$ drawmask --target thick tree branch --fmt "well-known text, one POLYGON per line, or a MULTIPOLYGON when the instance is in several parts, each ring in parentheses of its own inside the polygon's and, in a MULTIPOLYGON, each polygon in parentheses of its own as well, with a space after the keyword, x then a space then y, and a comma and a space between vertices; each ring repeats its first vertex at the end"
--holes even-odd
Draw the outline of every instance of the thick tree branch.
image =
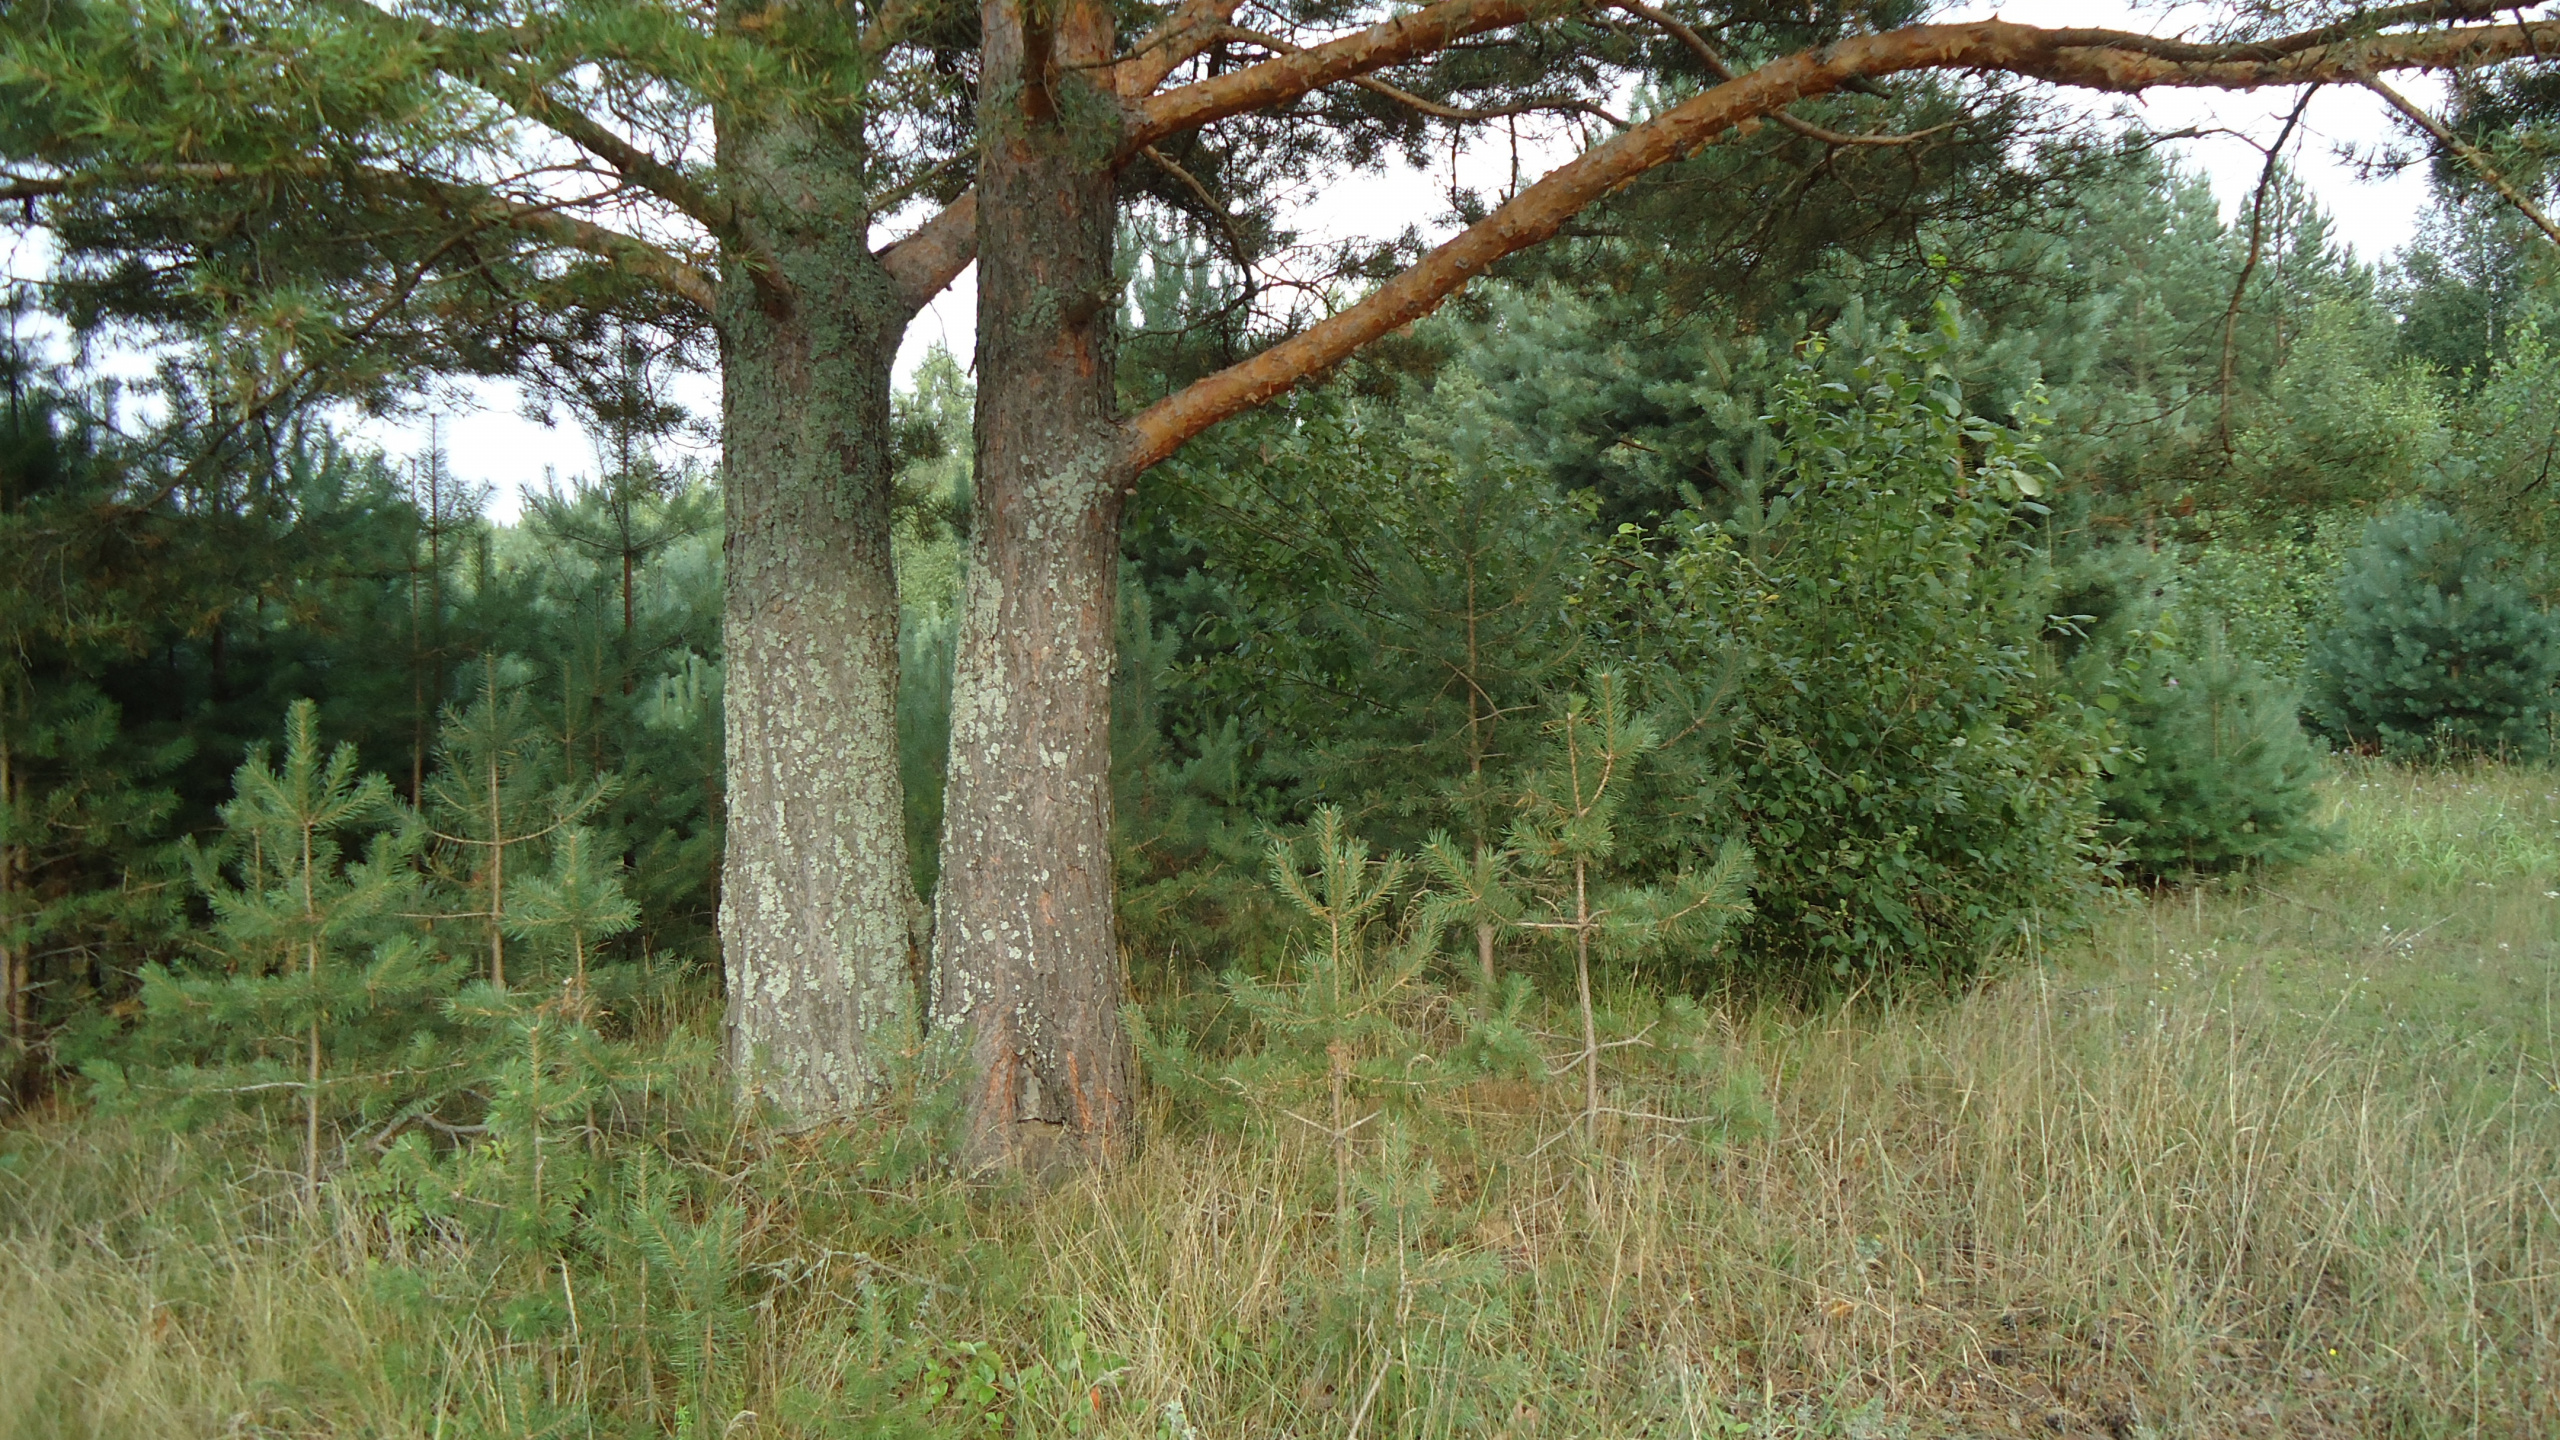
POLYGON ((974 188, 964 192, 918 229, 881 252, 880 260, 898 292, 905 314, 911 316, 951 284, 976 257, 978 196, 974 188))
POLYGON ((1292 101, 1310 91, 1428 55, 1461 38, 1580 8, 1580 4, 1545 0, 1444 0, 1338 39, 1158 94, 1135 106, 1123 144, 1125 153, 1217 120, 1292 101))
MULTIPOLYGON (((960 195, 927 222, 880 253, 882 262, 898 290, 905 313, 912 315, 950 285, 976 257, 977 196, 974 187, 960 195)), ((1242 0, 1186 0, 1162 25, 1145 37, 1106 72, 1108 88, 1126 104, 1150 93, 1175 70, 1216 41, 1242 0)))
POLYGON ((2484 152, 2462 140, 2440 121, 2377 77, 2359 77, 2359 83, 2385 100, 2393 108, 2429 134, 2437 143, 2475 169, 2500 195, 2535 224, 2554 244, 2560 244, 2560 230, 2537 204, 2512 184, 2492 163, 2484 152))
POLYGON ((1223 36, 1242 0, 1184 0, 1183 4, 1111 67, 1106 88, 1128 103, 1153 93, 1176 69, 1202 53, 1223 36))
POLYGON ((864 27, 858 37, 857 44, 864 55, 875 58, 902 42, 911 26, 929 15, 931 7, 922 0, 887 0, 870 24, 864 27))
POLYGON ((1269 400, 1369 343, 1424 316, 1500 259, 1553 236, 1581 210, 1662 164, 1684 157, 1739 125, 1860 80, 1922 70, 1987 70, 2125 94, 2157 87, 2244 89, 2361 80, 2369 74, 2404 69, 2447 69, 2489 64, 2560 47, 2560 21, 2450 27, 2392 34, 2318 32, 2243 45, 2200 45, 2105 30, 2051 30, 1992 20, 1959 25, 1926 25, 1846 39, 1826 48, 1791 55, 1700 94, 1567 162, 1356 304, 1244 362, 1212 374, 1150 407, 1128 423, 1123 462, 1134 477, 1213 423, 1269 400))

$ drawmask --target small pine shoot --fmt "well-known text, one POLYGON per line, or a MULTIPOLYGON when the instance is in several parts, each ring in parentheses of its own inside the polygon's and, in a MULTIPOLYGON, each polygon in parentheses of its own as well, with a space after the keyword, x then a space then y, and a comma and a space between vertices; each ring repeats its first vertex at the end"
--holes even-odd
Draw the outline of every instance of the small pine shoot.
MULTIPOLYGON (((353 747, 321 748, 314 705, 305 699, 290 707, 280 767, 255 750, 234 774, 235 798, 220 810, 227 829, 219 847, 186 849, 197 886, 214 912, 210 946, 227 973, 183 974, 154 966, 143 973, 144 1016, 132 1053, 167 1060, 165 1086, 187 1101, 295 1094, 302 1103, 305 1198, 318 1195, 324 1113, 365 1108, 383 1097, 382 1082, 328 1074, 332 1052, 343 1048, 375 1055, 406 1049, 407 1022, 450 984, 449 975, 406 922, 417 893, 414 859, 420 836, 380 775, 360 775, 353 747), (368 829, 376 831, 361 861, 346 857, 347 842, 368 829)), ((91 1073, 112 1095, 130 1082, 124 1069, 102 1061, 91 1073)))
POLYGON ((520 691, 502 682, 498 659, 485 660, 481 692, 470 706, 447 715, 439 742, 439 768, 425 785, 425 804, 447 873, 476 907, 459 917, 479 921, 486 953, 486 979, 503 990, 508 984, 509 905, 517 887, 510 872, 524 848, 590 816, 618 791, 617 777, 599 774, 577 787, 551 785, 550 740, 536 724, 520 691))
POLYGON ((1605 671, 1594 675, 1584 689, 1564 697, 1548 726, 1549 752, 1526 779, 1506 853, 1532 899, 1525 910, 1540 917, 1513 922, 1529 929, 1571 937, 1583 1044, 1576 1060, 1584 1075, 1585 1140, 1596 1143, 1602 1110, 1598 1066, 1600 1052, 1592 983, 1593 952, 1637 954, 1675 942, 1711 946, 1731 921, 1746 915, 1751 869, 1746 849, 1729 841, 1704 868, 1683 867, 1666 883, 1613 885, 1607 882, 1622 849, 1616 820, 1633 790, 1638 766, 1661 745, 1657 728, 1629 708, 1619 676, 1605 671))

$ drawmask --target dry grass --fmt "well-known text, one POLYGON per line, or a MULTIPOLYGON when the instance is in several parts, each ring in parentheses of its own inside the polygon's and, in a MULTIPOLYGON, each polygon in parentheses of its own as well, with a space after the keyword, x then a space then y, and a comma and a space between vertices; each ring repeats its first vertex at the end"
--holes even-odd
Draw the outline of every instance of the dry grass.
POLYGON ((1036 1200, 867 1171, 877 1134, 713 1144, 691 1155, 743 1209, 737 1293, 749 1306, 716 1385, 694 1391, 615 1340, 656 1322, 612 1311, 603 1274, 577 1333, 515 1334, 491 1297, 539 1286, 541 1273, 458 1240, 395 1242, 350 1193, 317 1219, 291 1209, 288 1180, 246 1168, 257 1137, 177 1138, 66 1116, 0 1138, 0 1437, 225 1434, 1059 1434, 1267 1436, 1984 1434, 2549 1436, 2560 1426, 2560 1106, 2553 986, 2560 922, 2560 782, 2528 772, 2426 774, 2351 770, 2330 787, 2349 844, 2290 875, 2131 905, 2047 963, 1955 1000, 1808 1013, 1680 1014, 1625 996, 1612 1013, 1617 1109, 1596 1151, 1574 1139, 1575 1087, 1479 1084, 1426 1123, 1363 1129, 1362 1217, 1336 1225, 1331 1152, 1300 1125, 1211 1134, 1169 1115, 1137 1163, 1036 1200))

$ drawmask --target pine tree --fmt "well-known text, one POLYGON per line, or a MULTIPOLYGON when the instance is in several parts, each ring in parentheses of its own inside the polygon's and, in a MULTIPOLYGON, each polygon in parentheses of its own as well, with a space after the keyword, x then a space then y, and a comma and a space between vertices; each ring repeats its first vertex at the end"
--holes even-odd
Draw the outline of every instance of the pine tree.
MULTIPOLYGON (((1323 788, 1352 795, 1410 827, 1415 819, 1446 827, 1482 871, 1501 847, 1510 793, 1534 736, 1533 719, 1549 681, 1578 664, 1579 638, 1562 620, 1573 564, 1583 556, 1584 516, 1549 496, 1475 436, 1463 435, 1453 474, 1423 479, 1401 524, 1381 527, 1345 557, 1341 568, 1366 580, 1355 598, 1331 607, 1336 628, 1364 664, 1359 686, 1370 706, 1341 739, 1319 750, 1309 768, 1323 788), (1427 787, 1410 783, 1417 774, 1434 777, 1427 787)), ((1482 985, 1489 996, 1497 986, 1495 949, 1503 918, 1494 908, 1469 913, 1482 985)))
POLYGON ((462 917, 481 921, 488 982, 503 991, 508 983, 505 942, 509 931, 510 865, 521 849, 582 821, 615 793, 619 780, 610 774, 594 775, 582 786, 553 786, 548 749, 519 688, 502 682, 498 658, 484 657, 481 692, 468 708, 448 715, 439 743, 439 767, 427 784, 427 811, 449 867, 479 907, 462 917))
MULTIPOLYGON (((333 1052, 362 1051, 369 1060, 397 1051, 410 1023, 450 981, 405 918, 416 896, 417 827, 399 811, 388 782, 378 774, 360 775, 352 746, 322 750, 313 703, 302 700, 288 711, 281 766, 254 751, 235 773, 235 798, 221 810, 226 831, 219 848, 188 847, 196 884, 215 912, 212 946, 228 973, 199 975, 151 967, 144 975, 145 1020, 130 1049, 138 1057, 181 1057, 165 1074, 175 1091, 198 1098, 291 1090, 302 1098, 304 1196, 318 1195, 322 1116, 333 1104, 327 1067, 333 1052), (370 828, 376 831, 362 861, 346 857, 346 842, 370 828)), ((113 1092, 124 1089, 125 1073, 111 1065, 93 1073, 113 1092)), ((386 1081, 359 1079, 336 1102, 378 1091, 386 1081)))
POLYGON ((1309 835, 1315 868, 1310 878, 1299 843, 1276 837, 1269 846, 1270 882, 1319 930, 1312 943, 1298 951, 1295 984, 1273 985, 1240 973, 1229 977, 1229 991, 1244 1010, 1297 1054, 1324 1056, 1328 1122, 1323 1128, 1335 1160, 1335 1216, 1349 1244, 1352 1133, 1364 1122, 1351 1119, 1352 1086, 1362 1060, 1375 1059, 1378 1041, 1400 1038, 1390 1004, 1432 958, 1427 939, 1399 947, 1384 966, 1372 967, 1369 933, 1397 897, 1407 866, 1400 857, 1371 862, 1365 844, 1348 832, 1338 807, 1319 809, 1309 835))
POLYGON ((2131 751, 2113 764, 2105 793, 2109 837, 2124 849, 2135 872, 2156 878, 2302 860, 2328 846, 2334 835, 2312 822, 2319 759, 2299 728, 2295 696, 2273 684, 2253 663, 2228 651, 2217 629, 2195 658, 2155 664, 2126 687, 2121 713, 2131 751))
MULTIPOLYGON (((1600 1053, 1592 982, 1594 954, 1627 956, 1673 944, 1712 945, 1730 922, 1750 913, 1745 898, 1752 880, 1749 852, 1737 842, 1727 841, 1709 863, 1682 868, 1664 883, 1631 883, 1612 873, 1626 850, 1616 824, 1636 785, 1638 766, 1662 744, 1657 727, 1629 709, 1619 677, 1605 670, 1560 700, 1547 727, 1548 745, 1542 764, 1525 777, 1507 851, 1538 918, 1515 922, 1529 929, 1570 937, 1583 1041, 1577 1062, 1583 1071, 1586 1139, 1596 1142, 1601 1111, 1598 1064, 1600 1053)), ((1431 846, 1432 869, 1447 878, 1465 861, 1443 841, 1431 846)))
POLYGON ((519 880, 504 921, 511 937, 534 944, 539 959, 568 962, 570 985, 584 990, 596 943, 625 932, 637 922, 637 909, 624 893, 617 865, 608 863, 600 853, 592 830, 574 825, 559 832, 551 847, 551 862, 548 874, 519 880))
POLYGON ((2560 680, 2560 631, 2505 571, 2506 550, 2440 511, 2416 509, 2374 519, 2362 546, 2350 554, 2338 587, 2338 619, 2314 642, 2307 712, 2319 730, 2342 741, 2400 755, 2432 752, 2541 754, 2548 749, 2553 685, 2560 680))

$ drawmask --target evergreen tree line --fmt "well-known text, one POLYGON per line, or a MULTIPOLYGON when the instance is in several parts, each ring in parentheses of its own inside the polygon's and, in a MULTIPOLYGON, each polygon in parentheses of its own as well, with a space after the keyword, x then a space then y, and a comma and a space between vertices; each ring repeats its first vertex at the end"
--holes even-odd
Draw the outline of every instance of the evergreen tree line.
MULTIPOLYGON (((2080 914, 2099 887, 2302 858, 2328 839, 2310 819, 2320 741, 2405 755, 2545 750, 2555 649, 2545 614, 2549 357, 2527 238, 2456 194, 2424 244, 2378 275, 2337 248, 2318 209, 2280 182, 2262 215, 2225 223, 2200 180, 2132 141, 2054 159, 2034 202, 1813 252, 1773 287, 1688 245, 1636 194, 1618 234, 1568 247, 1317 388, 1202 440, 1145 480, 1124 547, 1113 765, 1122 936, 1143 996, 1175 1004, 1152 1042, 1179 1046, 1218 975, 1272 974, 1317 902, 1273 880, 1271 837, 1322 822, 1322 843, 1408 857, 1395 913, 1428 935, 1428 968, 1499 1009, 1515 980, 1563 987, 1764 985, 1791 994, 1968 974, 2080 914)), ((714 977, 722 795, 717 486, 654 457, 668 418, 624 394, 600 476, 536 498, 507 526, 432 451, 403 464, 349 450, 315 416, 204 445, 204 406, 174 366, 144 407, 17 353, 9 365, 7 666, 0 676, 11 1046, 18 1085, 81 1066, 105 1089, 297 1095, 313 1184, 327 1134, 466 1133, 494 1101, 463 1052, 473 1024, 568 982, 581 1023, 714 977), (344 1084, 397 1053, 457 1081, 344 1084)), ((899 751, 916 888, 931 894, 969 491, 970 380, 937 355, 899 403, 896 556, 904 596, 899 751)), ((1234 273, 1171 230, 1127 236, 1126 383, 1156 390, 1254 338, 1195 323, 1233 310, 1234 273)))
MULTIPOLYGON (((170 368, 144 397, 43 367, 24 350, 9 354, 0 479, 0 548, 10 555, 0 676, 0 951, 5 951, 12 1085, 122 1049, 126 1022, 151 1010, 149 974, 267 983, 284 974, 273 918, 245 918, 284 889, 309 888, 314 906, 350 905, 493 984, 507 985, 519 901, 561 876, 609 876, 633 912, 598 940, 597 958, 661 961, 671 975, 706 955, 717 903, 721 807, 716 489, 705 476, 642 459, 530 498, 516 525, 488 519, 485 487, 454 476, 437 448, 403 464, 346 447, 315 422, 205 447, 206 415, 183 369, 170 368), (328 816, 302 836, 322 848, 289 856, 267 757, 283 734, 285 774, 321 764, 338 799, 298 798, 328 816)), ((303 942, 304 986, 339 983, 303 942)), ((292 925, 334 928, 315 911, 292 925)))

